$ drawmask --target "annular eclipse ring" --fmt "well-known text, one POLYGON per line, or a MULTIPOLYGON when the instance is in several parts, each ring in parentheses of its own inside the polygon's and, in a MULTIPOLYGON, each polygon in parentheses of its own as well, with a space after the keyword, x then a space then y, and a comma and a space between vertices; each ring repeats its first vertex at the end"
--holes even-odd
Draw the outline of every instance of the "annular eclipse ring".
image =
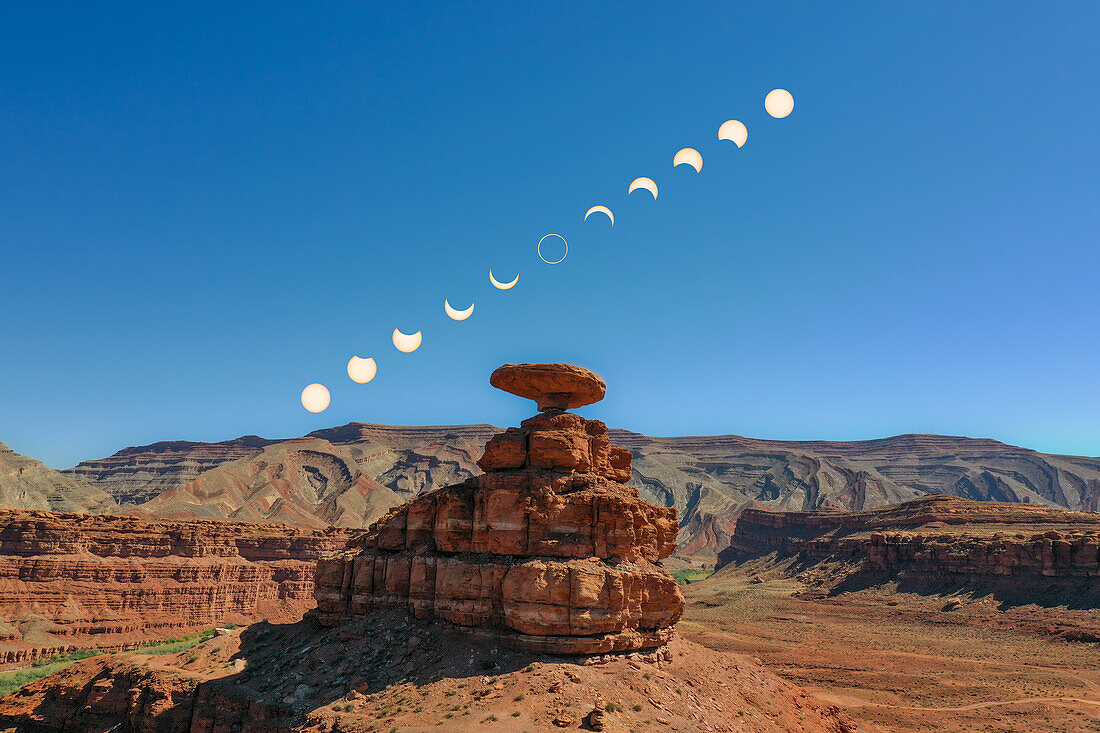
POLYGON ((545 263, 553 265, 560 263, 565 259, 568 253, 568 242, 560 234, 552 233, 543 236, 539 241, 537 249, 538 249, 538 255, 545 263), (545 239, 551 237, 557 237, 561 239, 565 245, 565 252, 559 260, 553 261, 548 260, 541 254, 541 245, 545 239))

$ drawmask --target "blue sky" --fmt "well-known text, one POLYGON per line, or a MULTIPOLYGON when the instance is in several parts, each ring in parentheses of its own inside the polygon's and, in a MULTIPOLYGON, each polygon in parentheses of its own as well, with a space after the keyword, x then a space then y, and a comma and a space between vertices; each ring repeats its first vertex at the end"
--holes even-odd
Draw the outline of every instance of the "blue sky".
POLYGON ((1052 452, 1100 455, 1100 165, 1096 3, 722 3, 679 4, 299 4, 6 4, 0 16, 0 440, 57 468, 158 439, 221 440, 248 433, 282 438, 353 420, 399 424, 518 423, 532 406, 488 387, 488 373, 504 362, 562 360, 591 366, 609 381, 608 398, 584 412, 610 424, 656 435, 732 433, 782 439, 861 439, 917 431, 993 438, 1052 452), (548 231, 569 239, 569 257, 554 267, 539 262, 534 245, 548 231), (299 391, 315 380, 330 386, 333 404, 318 416, 301 409, 299 391), (795 94, 795 112, 781 121, 765 115, 762 98, 775 86, 795 94), (378 378, 355 386, 343 371, 352 354, 378 360, 378 378), (747 146, 716 141, 718 124, 731 117, 749 126, 747 146), (402 356, 389 342, 393 327, 425 334, 420 351, 402 356), (684 145, 703 153, 702 174, 670 163, 684 145), (454 324, 441 312, 444 297, 457 307, 477 303, 472 319, 454 324), (630 179, 654 177, 660 198, 625 194, 630 179), (488 267, 501 277, 522 276, 511 292, 489 287, 488 267), (582 213, 597 202, 615 210, 616 226, 582 213))

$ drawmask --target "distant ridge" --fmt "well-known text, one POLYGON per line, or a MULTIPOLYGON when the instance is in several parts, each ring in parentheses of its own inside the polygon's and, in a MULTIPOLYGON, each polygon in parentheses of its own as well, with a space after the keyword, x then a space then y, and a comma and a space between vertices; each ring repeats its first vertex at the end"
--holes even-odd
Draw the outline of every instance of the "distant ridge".
MULTIPOLYGON (((648 501, 676 507, 681 518, 680 556, 711 563, 727 544, 738 513, 749 503, 775 510, 868 509, 929 494, 947 494, 975 500, 1015 502, 1086 511, 1100 511, 1100 458, 1046 454, 988 439, 916 434, 857 441, 776 441, 734 435, 651 437, 621 429, 610 430, 611 442, 633 451, 634 484, 648 501)), ((316 527, 327 523, 354 526, 430 487, 448 485, 474 475, 483 444, 498 428, 488 425, 396 426, 355 422, 311 432, 305 439, 277 440, 251 436, 220 442, 164 441, 125 449, 104 459, 86 461, 57 475, 79 480, 67 490, 80 493, 80 484, 97 490, 118 505, 149 514, 289 521, 316 527), (308 452, 301 450, 306 439, 314 441, 308 452)), ((13 495, 0 479, 0 498, 13 495)))
POLYGON ((213 443, 185 441, 161 441, 148 445, 125 448, 106 458, 82 462, 74 467, 60 472, 106 490, 120 506, 134 505, 151 499, 163 491, 194 479, 201 473, 225 462, 250 455, 266 446, 280 441, 250 435, 231 440, 213 443))
POLYGON ((0 442, 0 507, 16 509, 91 512, 108 512, 118 508, 109 491, 99 487, 94 487, 76 477, 65 475, 32 458, 17 453, 4 444, 0 442))

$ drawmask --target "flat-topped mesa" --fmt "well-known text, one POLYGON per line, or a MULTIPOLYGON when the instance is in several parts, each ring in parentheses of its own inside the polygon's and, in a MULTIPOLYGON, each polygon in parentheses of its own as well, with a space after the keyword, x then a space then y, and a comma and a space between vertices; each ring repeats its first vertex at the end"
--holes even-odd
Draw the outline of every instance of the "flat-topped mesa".
POLYGON ((405 606, 418 618, 438 617, 462 626, 477 627, 512 646, 560 654, 588 654, 654 648, 668 641, 685 604, 675 580, 659 564, 675 551, 678 528, 675 510, 646 503, 635 488, 623 484, 630 478, 630 452, 610 445, 605 424, 560 410, 601 400, 606 387, 593 372, 569 365, 507 365, 493 373, 492 384, 537 401, 544 412, 491 438, 478 465, 487 472, 458 484, 423 493, 374 524, 342 553, 322 558, 317 567, 315 594, 321 623, 334 624, 383 606, 405 606))

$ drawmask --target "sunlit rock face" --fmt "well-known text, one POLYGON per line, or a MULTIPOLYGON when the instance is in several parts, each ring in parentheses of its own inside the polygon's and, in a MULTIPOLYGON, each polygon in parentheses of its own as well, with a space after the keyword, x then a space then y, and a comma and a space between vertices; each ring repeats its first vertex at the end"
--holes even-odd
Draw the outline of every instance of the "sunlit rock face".
POLYGON ((490 439, 478 464, 485 473, 463 482, 425 493, 389 513, 341 552, 322 557, 317 566, 315 594, 322 623, 334 625, 351 616, 368 614, 378 607, 404 606, 417 618, 441 618, 461 626, 477 628, 517 647, 560 654, 591 654, 653 648, 668 642, 685 604, 678 585, 659 563, 675 551, 678 526, 674 509, 649 504, 629 485, 631 453, 611 445, 605 424, 563 411, 565 406, 587 405, 603 397, 603 381, 590 371, 569 365, 507 365, 493 374, 492 384, 536 400, 542 413, 490 439))

